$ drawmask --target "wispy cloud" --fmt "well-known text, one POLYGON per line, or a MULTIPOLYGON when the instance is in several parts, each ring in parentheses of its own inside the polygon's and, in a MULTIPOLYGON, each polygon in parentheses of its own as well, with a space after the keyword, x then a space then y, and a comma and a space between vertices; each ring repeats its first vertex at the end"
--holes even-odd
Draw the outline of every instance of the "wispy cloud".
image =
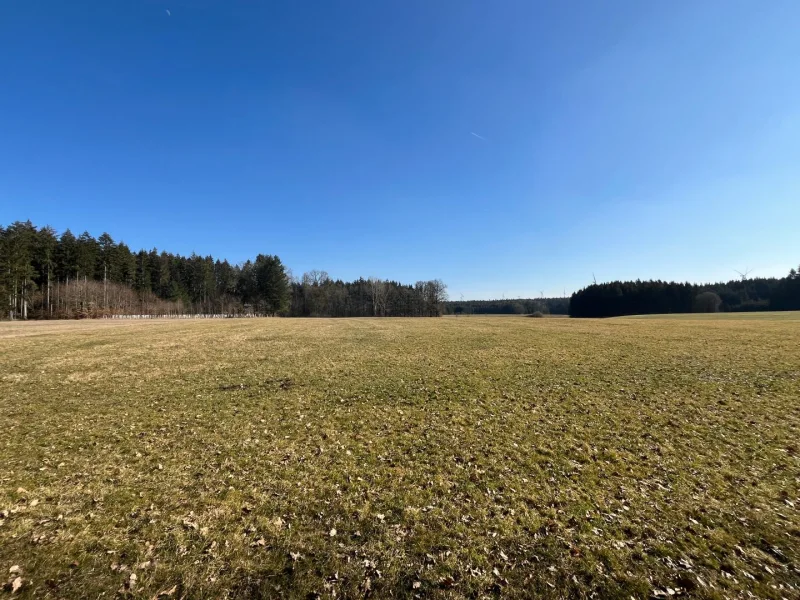
POLYGON ((171 16, 171 11, 168 9, 166 9, 166 12, 167 16, 171 16))
POLYGON ((484 141, 488 141, 486 138, 474 132, 470 132, 471 134, 472 135, 484 141))

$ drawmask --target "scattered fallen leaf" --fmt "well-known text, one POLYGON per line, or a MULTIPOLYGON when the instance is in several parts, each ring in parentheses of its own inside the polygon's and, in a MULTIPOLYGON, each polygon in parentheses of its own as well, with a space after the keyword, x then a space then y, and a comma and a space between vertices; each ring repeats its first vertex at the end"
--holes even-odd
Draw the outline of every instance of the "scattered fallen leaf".
POLYGON ((23 586, 23 580, 21 577, 17 577, 12 581, 11 586, 11 593, 15 593, 20 590, 23 586))
POLYGON ((188 519, 184 519, 182 522, 183 526, 188 529, 197 530, 199 525, 195 522, 188 519))
POLYGON ((172 597, 176 592, 179 586, 175 585, 173 587, 167 590, 162 591, 157 594, 157 598, 159 598, 172 597))

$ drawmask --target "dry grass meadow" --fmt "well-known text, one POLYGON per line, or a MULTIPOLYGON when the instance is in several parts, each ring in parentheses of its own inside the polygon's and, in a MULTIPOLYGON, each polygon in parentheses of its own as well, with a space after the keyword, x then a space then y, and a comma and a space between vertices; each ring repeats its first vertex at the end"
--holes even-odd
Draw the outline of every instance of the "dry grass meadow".
POLYGON ((507 318, 301 320, 277 319, 202 321, 0 323, 0 586, 8 596, 47 598, 362 598, 505 598, 800 597, 800 316, 796 314, 756 317, 588 320, 507 318))

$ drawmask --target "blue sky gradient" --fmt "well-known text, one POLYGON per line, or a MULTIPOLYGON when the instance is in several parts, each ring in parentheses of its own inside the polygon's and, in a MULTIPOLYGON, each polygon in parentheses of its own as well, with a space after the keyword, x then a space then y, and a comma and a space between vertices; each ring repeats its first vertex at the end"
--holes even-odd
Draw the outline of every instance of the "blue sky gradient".
POLYGON ((652 278, 702 281, 730 279, 747 266, 760 276, 783 275, 800 261, 800 3, 794 1, 614 2, 452 1, 277 3, 190 0, 12 1, 0 3, 0 224, 20 219, 99 235, 105 230, 132 246, 224 257, 236 263, 259 253, 276 253, 298 274, 317 267, 341 279, 376 276, 409 282, 438 277, 448 283, 451 297, 479 298, 560 295, 597 280, 652 278))

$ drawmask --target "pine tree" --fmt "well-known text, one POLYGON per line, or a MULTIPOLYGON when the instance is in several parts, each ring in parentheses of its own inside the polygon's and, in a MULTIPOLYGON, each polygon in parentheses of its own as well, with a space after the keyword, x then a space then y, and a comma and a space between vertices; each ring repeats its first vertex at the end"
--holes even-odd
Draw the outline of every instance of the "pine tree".
POLYGON ((97 242, 88 232, 84 231, 78 238, 76 242, 76 256, 77 276, 81 279, 88 280, 94 280, 98 258, 99 248, 97 242))
POLYGON ((55 230, 49 226, 45 226, 40 229, 36 236, 35 263, 35 267, 39 274, 40 283, 40 287, 43 291, 43 299, 42 306, 44 313, 48 316, 52 315, 51 291, 56 265, 56 257, 58 242, 55 230))
POLYGON ((274 315, 285 310, 288 306, 290 294, 289 284, 285 268, 277 256, 259 254, 256 259, 254 267, 255 274, 256 292, 259 301, 263 306, 265 312, 274 315))
POLYGON ((59 280, 64 281, 75 278, 77 271, 77 240, 70 230, 68 229, 62 233, 56 250, 57 262, 57 275, 59 280))
POLYGON ((33 259, 36 237, 36 229, 31 222, 14 222, 5 230, 2 257, 3 263, 0 267, 5 275, 4 287, 8 298, 8 305, 9 317, 13 319, 20 318, 26 319, 28 315, 28 309, 31 305, 33 293, 36 287, 34 279, 36 275, 36 271, 33 265, 33 259))

